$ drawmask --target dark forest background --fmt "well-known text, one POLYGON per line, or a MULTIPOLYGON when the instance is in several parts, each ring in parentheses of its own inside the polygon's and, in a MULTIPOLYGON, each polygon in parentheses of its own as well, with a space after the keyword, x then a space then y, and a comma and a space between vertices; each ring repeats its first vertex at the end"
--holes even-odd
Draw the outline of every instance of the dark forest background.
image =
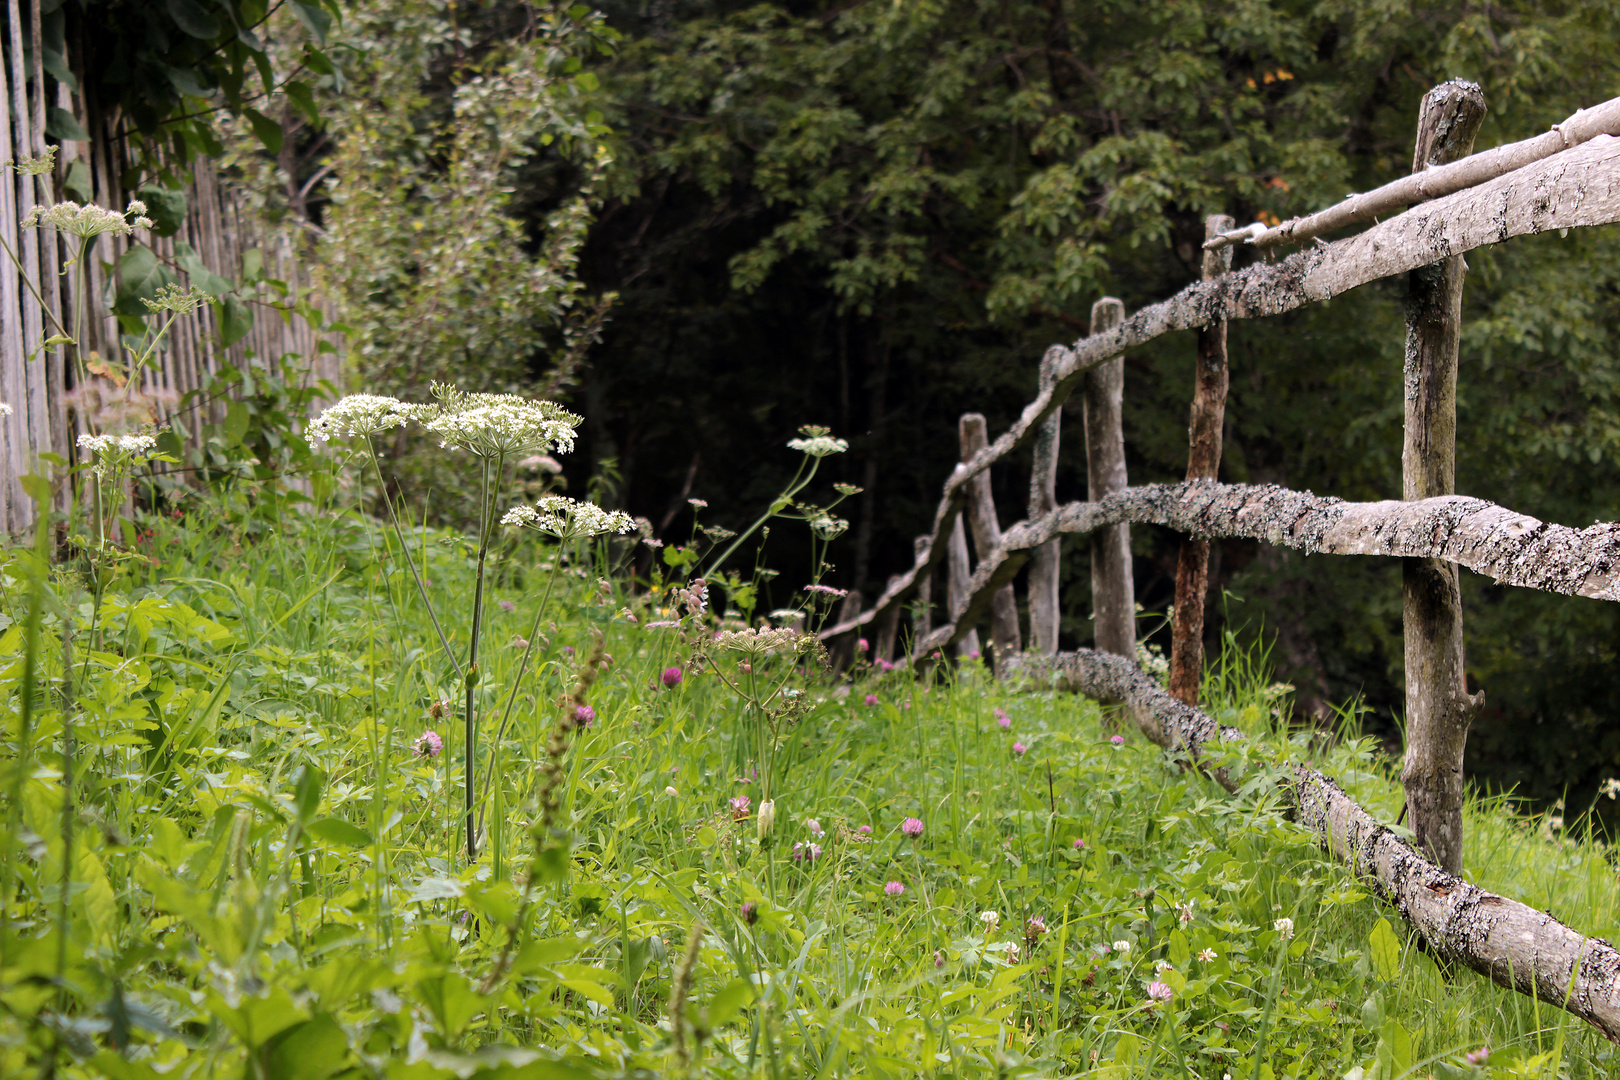
MULTIPOLYGON (((798 458, 783 445, 801 423, 824 423, 852 443, 824 475, 861 486, 829 580, 870 595, 907 564, 956 455, 955 418, 971 409, 1001 431, 1033 393, 1043 348, 1082 336, 1092 301, 1117 294, 1133 312, 1194 280, 1205 214, 1271 221, 1318 208, 1408 172, 1417 104, 1427 88, 1451 76, 1479 80, 1492 107, 1477 148, 1526 137, 1620 91, 1620 12, 1606 4, 904 2, 756 5, 659 1, 605 7, 624 39, 603 83, 618 159, 614 193, 601 211, 582 262, 586 280, 621 297, 575 397, 589 434, 578 475, 611 469, 621 503, 684 541, 693 523, 686 496, 708 500, 703 520, 740 529, 785 481, 798 458)), ((1461 374, 1458 490, 1576 527, 1617 514, 1620 234, 1611 229, 1527 240, 1470 255, 1461 374)), ((1399 497, 1402 285, 1384 282, 1292 316, 1231 326, 1232 379, 1222 479, 1283 484, 1354 500, 1399 497)), ((1603 778, 1620 770, 1620 713, 1613 701, 1617 608, 1502 588, 1465 573, 1468 670, 1489 701, 1470 738, 1469 772, 1485 784, 1584 807, 1603 778)), ((1308 559, 1247 542, 1224 542, 1217 551, 1208 635, 1264 643, 1304 714, 1361 701, 1368 729, 1398 742, 1401 646, 1398 570, 1385 561, 1308 559)), ((1126 446, 1133 483, 1181 479, 1194 343, 1182 334, 1127 358, 1126 446)), ((1150 528, 1132 534, 1143 632, 1159 626, 1172 597, 1176 538, 1150 528)), ((1066 645, 1089 642, 1087 555, 1070 543, 1064 576, 1066 645)), ((793 529, 777 529, 765 554, 784 593, 807 580, 809 551, 793 529)), ((1085 497, 1079 416, 1068 417, 1059 476, 1060 500, 1085 497)), ((1003 523, 1022 518, 1028 471, 1002 467, 993 478, 1003 523)))

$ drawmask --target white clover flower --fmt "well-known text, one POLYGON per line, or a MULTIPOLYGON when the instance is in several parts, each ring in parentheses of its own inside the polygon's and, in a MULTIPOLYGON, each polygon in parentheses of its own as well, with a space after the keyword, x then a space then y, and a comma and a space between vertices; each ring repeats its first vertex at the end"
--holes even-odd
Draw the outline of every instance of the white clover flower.
POLYGON ((1212 961, 1218 958, 1218 954, 1213 948, 1206 948, 1197 953, 1197 959, 1202 962, 1207 963, 1212 961))
POLYGON ((627 533, 635 527, 634 519, 621 511, 607 511, 591 503, 578 501, 561 496, 546 496, 533 506, 523 505, 510 510, 500 519, 504 526, 530 528, 562 540, 572 540, 609 533, 627 533))
POLYGON ((441 447, 460 449, 479 457, 494 458, 546 453, 552 450, 572 451, 576 427, 583 419, 550 401, 537 401, 510 394, 464 393, 447 384, 433 384, 432 390, 438 405, 417 407, 413 415, 426 429, 439 437, 441 447))
POLYGON ((150 227, 151 221, 144 217, 144 204, 134 203, 122 214, 94 204, 79 205, 71 200, 47 206, 39 205, 31 209, 22 222, 22 228, 49 227, 65 233, 87 239, 104 234, 127 235, 134 231, 127 217, 134 214, 140 227, 150 227))
POLYGON ((4 402, 0 402, 0 416, 9 416, 13 415, 13 410, 12 406, 4 402))
POLYGON ((1123 955, 1128 955, 1132 948, 1132 943, 1127 940, 1117 940, 1112 943, 1113 950, 1123 955))
POLYGON ((98 477, 104 478, 110 475, 117 477, 123 476, 129 468, 145 462, 156 453, 156 439, 150 435, 95 435, 85 434, 79 436, 76 444, 80 449, 93 452, 95 456, 93 468, 98 477))
POLYGON ((980 914, 979 918, 983 923, 987 933, 993 933, 999 925, 1000 920, 1000 916, 998 912, 994 910, 986 910, 980 914))
POLYGON ((1294 924, 1291 918, 1284 917, 1274 921, 1274 930, 1278 932, 1284 940, 1292 937, 1294 932, 1294 924))
POLYGON ((1620 778, 1615 778, 1611 777, 1603 781, 1599 789, 1599 794, 1607 797, 1613 799, 1620 795, 1620 778))
POLYGON ((186 314, 207 303, 213 303, 213 298, 206 293, 194 287, 182 288, 174 283, 158 287, 155 300, 140 299, 150 312, 168 311, 180 315, 186 314))
POLYGON ((312 440, 325 441, 338 437, 367 437, 385 430, 403 425, 410 416, 410 407, 392 397, 363 394, 347 395, 327 409, 309 425, 308 433, 312 440))

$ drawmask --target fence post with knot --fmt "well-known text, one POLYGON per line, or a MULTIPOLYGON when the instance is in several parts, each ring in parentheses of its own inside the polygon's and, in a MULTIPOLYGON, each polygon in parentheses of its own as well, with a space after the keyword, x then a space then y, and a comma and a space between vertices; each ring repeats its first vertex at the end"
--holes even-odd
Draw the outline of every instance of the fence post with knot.
MULTIPOLYGON (((1407 558, 1402 563, 1406 730, 1406 753, 1402 776, 1410 822, 1418 844, 1443 870, 1461 873, 1464 752, 1468 728, 1484 698, 1466 692, 1462 619, 1458 574, 1455 565, 1433 559, 1407 558)), ((1403 499, 1408 501, 1455 494, 1456 389, 1462 293, 1467 264, 1461 255, 1452 255, 1409 273, 1404 381, 1403 499)), ((1487 109, 1478 84, 1454 79, 1432 89, 1422 101, 1413 164, 1413 173, 1467 157, 1487 109)))
MULTIPOLYGON (((1124 358, 1119 355, 1090 369, 1084 376, 1084 414, 1089 499, 1093 502, 1128 487, 1122 421, 1124 358)), ((1128 525, 1118 524, 1093 533, 1091 545, 1092 591, 1095 648, 1135 660, 1135 605, 1128 525)), ((1093 304, 1089 335, 1096 336, 1118 327, 1124 320, 1124 305, 1119 299, 1106 297, 1093 304)))
MULTIPOLYGON (((1180 544, 1173 615, 1169 692, 1192 707, 1199 704, 1202 671, 1205 604, 1207 594, 1210 540, 1186 535, 1180 544)), ((1224 410, 1229 382, 1226 320, 1218 319, 1198 331, 1194 394, 1189 417, 1189 453, 1186 480, 1217 480, 1222 448, 1224 410)), ((1213 281, 1232 268, 1232 247, 1203 251, 1202 281, 1213 281)), ((1206 219, 1206 242, 1235 227, 1234 218, 1218 213, 1206 219)))

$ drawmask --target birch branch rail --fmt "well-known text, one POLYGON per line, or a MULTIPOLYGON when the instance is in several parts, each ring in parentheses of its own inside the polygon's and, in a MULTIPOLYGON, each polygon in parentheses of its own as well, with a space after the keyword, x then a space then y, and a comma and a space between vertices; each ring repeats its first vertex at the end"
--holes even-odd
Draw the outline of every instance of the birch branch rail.
POLYGON ((1406 176, 1369 192, 1356 194, 1327 209, 1262 230, 1250 226, 1226 231, 1203 244, 1208 251, 1243 242, 1266 248, 1286 243, 1298 243, 1379 217, 1411 205, 1473 187, 1549 157, 1604 134, 1620 136, 1620 97, 1593 107, 1580 110, 1544 134, 1475 154, 1453 163, 1406 176))
MULTIPOLYGON (((1323 851, 1346 865, 1423 936, 1434 954, 1480 973, 1502 987, 1539 998, 1587 1022, 1613 1042, 1620 1043, 1620 952, 1602 938, 1586 937, 1549 914, 1479 888, 1429 862, 1396 833, 1373 818, 1334 781, 1315 769, 1294 765, 1282 793, 1296 823, 1314 834, 1323 851)), ((1174 699, 1131 662, 1106 654, 1082 650, 1050 657, 1025 654, 1010 669, 1015 675, 1107 702, 1128 705, 1145 737, 1163 748, 1188 752, 1196 762, 1209 742, 1242 739, 1241 733, 1174 699)), ((1229 792, 1237 785, 1217 766, 1208 773, 1229 792)))
POLYGON ((1033 550, 1059 534, 1084 534, 1123 522, 1166 526, 1196 538, 1247 538, 1315 554, 1436 558, 1488 575, 1499 583, 1573 596, 1620 602, 1620 523, 1600 523, 1578 530, 1517 513, 1486 500, 1462 496, 1445 496, 1410 502, 1390 500, 1359 504, 1270 485, 1236 485, 1193 481, 1128 488, 1097 502, 1069 503, 1042 517, 1010 526, 999 545, 975 570, 966 607, 957 621, 939 626, 918 642, 916 658, 957 641, 956 626, 971 627, 987 608, 993 593, 1013 579, 1033 550))
POLYGON ((1620 221, 1620 138, 1602 133, 1581 144, 1482 184, 1432 201, 1349 238, 1295 254, 1276 264, 1257 264, 1211 282, 1194 284, 1172 298, 1139 311, 1114 330, 1079 340, 1056 361, 1052 381, 1024 409, 1018 420, 989 446, 955 468, 945 487, 927 545, 915 566, 881 596, 873 609, 820 632, 825 640, 857 630, 909 596, 920 571, 931 570, 941 558, 968 481, 1034 439, 1043 421, 1066 401, 1087 369, 1170 332, 1198 328, 1215 321, 1272 316, 1339 295, 1359 286, 1513 237, 1620 221))

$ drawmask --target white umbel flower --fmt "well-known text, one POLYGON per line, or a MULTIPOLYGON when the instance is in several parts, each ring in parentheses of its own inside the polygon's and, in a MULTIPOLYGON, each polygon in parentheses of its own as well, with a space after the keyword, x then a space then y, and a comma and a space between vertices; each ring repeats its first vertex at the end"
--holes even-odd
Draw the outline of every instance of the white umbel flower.
POLYGON ((582 418, 549 401, 538 401, 511 394, 464 393, 449 385, 435 383, 432 390, 438 405, 414 407, 414 415, 428 431, 438 436, 442 447, 460 449, 482 458, 516 458, 523 455, 572 450, 576 428, 582 418))
POLYGON ((563 540, 573 540, 609 533, 627 533, 635 527, 634 519, 621 511, 607 511, 591 503, 578 501, 561 496, 547 496, 532 506, 524 505, 513 508, 502 517, 502 524, 510 527, 529 528, 563 540))
POLYGON ((790 628, 750 629, 738 631, 722 631, 714 639, 714 645, 720 649, 738 652, 752 659, 776 653, 796 653, 808 650, 813 639, 810 635, 800 633, 790 628))
POLYGON ((168 311, 180 315, 191 312, 201 305, 213 302, 213 298, 207 293, 193 287, 183 288, 174 284, 158 287, 155 300, 140 299, 150 312, 168 311))
POLYGON ((78 436, 77 445, 81 450, 94 452, 95 456, 93 468, 98 477, 122 476, 133 466, 143 463, 156 453, 156 439, 150 435, 95 435, 86 434, 78 436))
POLYGON ((7 403, 0 402, 0 416, 9 416, 13 415, 13 407, 7 403))
POLYGON ((310 424, 308 431, 310 438, 317 441, 325 441, 339 437, 366 437, 391 428, 401 426, 408 420, 410 407, 392 397, 364 394, 347 395, 325 411, 310 424))
POLYGON ((789 448, 800 451, 813 458, 819 458, 846 451, 849 445, 845 440, 831 437, 831 432, 829 428, 816 425, 805 425, 798 430, 802 438, 790 440, 787 444, 789 448))
POLYGON ((145 214, 145 205, 133 200, 123 214, 92 204, 81 205, 70 200, 48 206, 40 205, 33 207, 23 219, 22 228, 49 227, 64 233, 86 239, 104 234, 129 235, 136 228, 150 228, 153 223, 145 214), (127 218, 132 215, 135 219, 132 224, 127 218))

